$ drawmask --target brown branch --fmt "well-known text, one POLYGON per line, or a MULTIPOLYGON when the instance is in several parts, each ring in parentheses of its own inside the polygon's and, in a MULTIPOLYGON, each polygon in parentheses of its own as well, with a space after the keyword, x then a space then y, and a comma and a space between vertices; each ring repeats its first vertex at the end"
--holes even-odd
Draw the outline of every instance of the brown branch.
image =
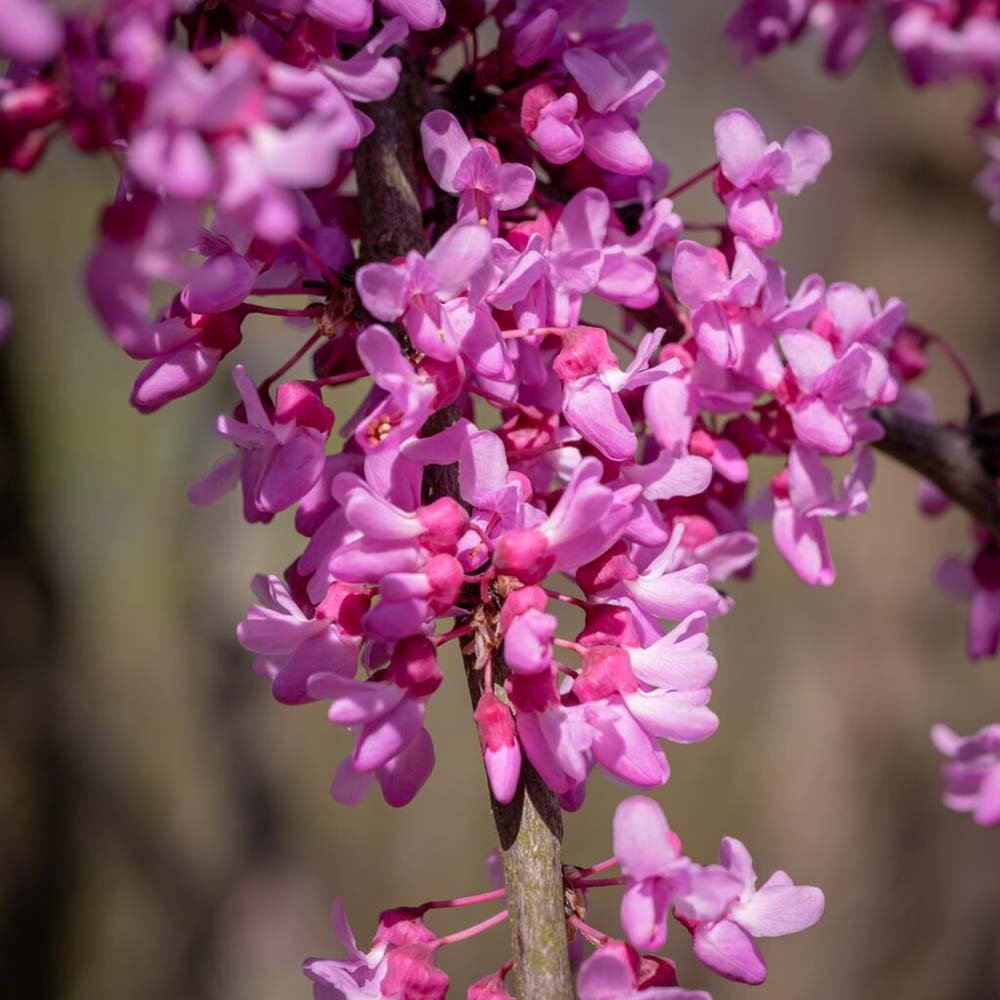
MULTIPOLYGON (((512 803, 503 806, 490 797, 499 839, 507 892, 516 993, 522 1000, 571 1000, 574 994, 568 954, 561 855, 562 819, 558 801, 526 761, 517 792, 512 803)), ((426 241, 416 183, 415 134, 425 98, 418 80, 405 71, 400 86, 391 99, 364 108, 376 124, 357 152, 356 160, 362 227, 362 256, 369 260, 384 260, 402 256, 412 249, 425 249, 426 241)), ((427 467, 422 486, 424 502, 448 495, 460 501, 456 465, 427 467)), ((474 654, 465 656, 468 683, 474 707, 482 694, 485 675, 474 654)), ((491 644, 495 645, 497 602, 479 606, 474 617, 491 644)), ((458 408, 454 404, 432 415, 422 432, 425 436, 446 428, 459 417, 458 408)), ((501 658, 494 653, 493 673, 496 695, 503 697, 502 681, 506 671, 501 658)))
POLYGON ((892 408, 878 408, 872 414, 885 428, 885 438, 875 443, 875 447, 929 480, 955 503, 964 508, 978 523, 1000 535, 1000 488, 985 466, 969 433, 963 429, 928 423, 908 416, 892 408))

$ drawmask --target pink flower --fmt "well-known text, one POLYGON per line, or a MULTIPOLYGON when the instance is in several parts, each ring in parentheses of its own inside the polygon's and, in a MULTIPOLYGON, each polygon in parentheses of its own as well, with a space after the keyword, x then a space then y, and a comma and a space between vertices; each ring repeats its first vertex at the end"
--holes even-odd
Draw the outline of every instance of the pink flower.
POLYGON ((621 462, 632 459, 639 445, 631 421, 618 393, 645 386, 679 369, 679 363, 671 360, 650 368, 649 361, 663 334, 662 329, 646 335, 627 369, 623 373, 608 345, 606 332, 600 328, 583 326, 569 328, 562 337, 562 348, 553 363, 553 370, 563 383, 563 410, 569 424, 610 459, 621 462))
POLYGON ((707 966, 724 977, 752 985, 763 983, 767 974, 766 964, 755 942, 754 938, 782 936, 806 929, 818 921, 824 910, 824 896, 820 889, 810 886, 796 886, 784 871, 776 871, 760 888, 756 888, 757 877, 749 854, 742 842, 734 838, 723 838, 718 863, 739 883, 738 897, 721 919, 699 919, 682 912, 678 915, 692 932, 695 955, 707 966))
POLYGON ((783 144, 768 142, 761 127, 749 113, 741 109, 733 109, 723 113, 715 123, 715 143, 720 165, 719 193, 726 206, 728 224, 733 233, 760 247, 770 246, 781 237, 781 224, 776 207, 768 192, 772 190, 795 196, 817 180, 819 174, 831 157, 831 146, 826 136, 812 128, 801 128, 791 133, 783 144))
POLYGON ((937 581, 949 594, 969 602, 970 608, 967 636, 967 651, 970 659, 976 660, 996 655, 1000 644, 1000 546, 994 536, 985 530, 977 527, 974 532, 978 551, 970 562, 953 556, 945 559, 937 570, 937 581))
POLYGON ((267 521, 277 512, 285 509, 303 497, 319 480, 325 461, 325 446, 334 422, 334 414, 323 404, 318 392, 304 382, 287 382, 280 385, 273 416, 269 414, 258 391, 241 366, 236 366, 232 375, 243 400, 234 417, 219 416, 215 430, 236 444, 236 455, 218 462, 208 476, 188 489, 189 500, 199 506, 213 503, 238 482, 242 482, 245 516, 248 521, 267 521))
POLYGON ((586 458, 577 466, 567 487, 545 522, 540 526, 509 531, 498 540, 493 563, 498 570, 516 576, 526 583, 538 583, 552 570, 572 570, 588 562, 614 542, 624 529, 631 515, 633 501, 642 489, 636 485, 613 489, 601 484, 601 465, 595 458, 586 458))
POLYGON ((585 141, 582 130, 576 119, 578 111, 578 101, 576 95, 570 91, 560 96, 549 84, 539 84, 525 92, 521 108, 521 126, 525 134, 535 142, 544 158, 552 164, 565 164, 577 158, 583 150, 585 141))
POLYGON ((841 357, 837 357, 830 342, 818 334, 808 331, 791 331, 780 335, 779 341, 788 363, 783 384, 778 387, 777 396, 788 411, 796 435, 803 445, 827 455, 843 455, 851 450, 856 441, 877 438, 882 431, 872 427, 864 412, 874 405, 890 402, 895 398, 896 386, 891 378, 885 357, 864 343, 853 342, 841 357))
POLYGON ((277 578, 257 575, 251 586, 260 604, 251 606, 237 630, 238 639, 245 648, 258 654, 253 666, 256 672, 273 680, 273 694, 278 701, 288 704, 301 704, 315 699, 308 691, 309 680, 314 674, 331 673, 352 678, 356 670, 361 643, 360 620, 369 603, 368 596, 356 589, 335 583, 312 615, 306 614, 295 601, 286 585, 277 578))
POLYGON ((653 983, 647 985, 643 976, 644 962, 633 948, 621 941, 611 941, 598 948, 581 966, 577 981, 577 992, 580 1000, 711 1000, 711 996, 703 991, 693 991, 673 986, 663 986, 653 983))
POLYGON ((303 970, 308 979, 313 982, 313 993, 315 1000, 378 1000, 384 996, 381 985, 388 971, 387 954, 389 947, 387 942, 375 942, 367 954, 359 950, 353 933, 346 919, 342 900, 336 899, 333 910, 333 923, 334 935, 347 953, 347 957, 339 960, 311 958, 304 961, 303 970))
POLYGON ((385 327, 373 324, 363 331, 356 342, 358 355, 377 387, 369 397, 367 410, 359 420, 355 435, 358 445, 366 452, 388 451, 398 447, 421 427, 429 414, 436 395, 436 389, 431 379, 425 374, 417 371, 405 358, 397 341, 385 327))
POLYGON ((698 914, 700 919, 719 919, 739 893, 741 885, 736 878, 718 866, 700 867, 681 854, 681 840, 670 830, 660 806, 650 798, 634 796, 618 804, 614 819, 614 850, 626 880, 626 887, 621 906, 621 923, 630 941, 638 948, 654 950, 663 946, 667 936, 666 922, 670 906, 675 903, 689 914, 698 914))
POLYGON ((874 473, 874 461, 868 448, 860 449, 853 468, 843 478, 839 498, 834 491, 832 474, 819 455, 800 445, 794 445, 789 455, 787 470, 772 481, 773 507, 772 529, 776 546, 802 580, 811 585, 829 586, 835 581, 835 573, 821 521, 822 517, 846 518, 862 513, 868 508, 868 492, 874 473))
POLYGON ((968 737, 961 737, 945 725, 939 723, 931 729, 931 738, 936 748, 949 759, 940 769, 945 788, 943 799, 945 805, 955 811, 972 813, 974 821, 982 827, 1000 826, 1000 724, 989 725, 968 737))
POLYGON ((0 20, 0 54, 16 63, 31 65, 41 65, 54 58, 63 44, 64 36, 63 25, 58 13, 39 0, 6 0, 4 15, 0 20))
POLYGON ((499 212, 513 210, 525 204, 531 196, 535 182, 534 170, 522 164, 502 164, 496 147, 483 142, 471 143, 456 118, 447 111, 437 110, 429 113, 420 125, 425 160, 437 185, 449 193, 459 195, 457 223, 479 223, 496 236, 499 225, 499 212))
POLYGON ((497 801, 503 804, 510 802, 516 792, 521 770, 521 749, 516 735, 514 718, 509 707, 490 691, 486 691, 480 698, 474 714, 479 733, 485 766, 492 791, 497 801))
POLYGON ((475 274, 488 262, 492 246, 490 236, 484 227, 476 225, 458 225, 448 231, 425 257, 412 250, 402 262, 392 264, 372 263, 360 268, 357 277, 357 289, 367 310, 377 319, 387 322, 400 320, 414 346, 427 355, 442 361, 450 361, 459 354, 462 339, 443 305, 468 287, 475 274))
POLYGON ((334 778, 330 794, 344 804, 358 804, 377 779, 388 805, 400 807, 411 801, 429 777, 434 765, 433 743, 423 724, 427 701, 442 681, 433 643, 421 636, 403 640, 395 645, 389 665, 363 681, 331 673, 318 674, 309 679, 308 690, 311 698, 331 698, 328 716, 331 722, 358 729, 357 742, 353 754, 341 763, 334 778))
POLYGON ((583 153, 600 167, 619 174, 638 175, 646 173, 653 166, 653 158, 636 132, 637 116, 664 86, 663 77, 651 67, 641 72, 622 59, 607 58, 585 45, 567 50, 563 57, 563 64, 587 100, 587 108, 581 111, 579 122, 584 142, 583 153))

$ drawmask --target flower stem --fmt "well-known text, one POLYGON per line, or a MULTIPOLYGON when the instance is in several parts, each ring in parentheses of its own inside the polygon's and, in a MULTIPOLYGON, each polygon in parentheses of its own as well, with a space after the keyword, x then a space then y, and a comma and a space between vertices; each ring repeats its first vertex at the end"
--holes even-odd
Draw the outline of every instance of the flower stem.
POLYGON ((681 193, 690 188, 705 178, 714 173, 719 166, 718 160, 685 181, 667 193, 665 197, 670 198, 674 198, 681 193))
POLYGON ((503 922, 508 919, 508 911, 504 910, 470 927, 438 939, 433 944, 434 948, 461 942, 482 933, 503 922))

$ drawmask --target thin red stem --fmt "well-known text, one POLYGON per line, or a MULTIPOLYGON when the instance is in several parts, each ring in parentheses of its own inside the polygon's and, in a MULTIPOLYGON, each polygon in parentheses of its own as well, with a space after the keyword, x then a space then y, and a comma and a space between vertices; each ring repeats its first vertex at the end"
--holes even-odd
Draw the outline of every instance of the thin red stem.
POLYGON ((584 888, 595 888, 617 886, 627 883, 625 877, 609 877, 601 879, 573 879, 574 886, 578 886, 584 888))
POLYGON ((498 408, 503 409, 514 409, 530 417, 536 417, 537 411, 516 401, 506 400, 478 387, 469 387, 467 391, 473 395, 477 395, 486 400, 498 408))
POLYGON ((610 936, 598 930, 585 922, 577 916, 574 915, 569 917, 568 922, 578 930, 589 941, 596 946, 604 944, 610 940, 610 936))
POLYGON ((719 166, 718 160, 708 167, 702 170, 673 189, 667 192, 666 197, 673 198, 690 188, 713 173, 719 166))
POLYGON ((454 908, 479 904, 504 898, 506 892, 505 888, 501 888, 481 893, 452 899, 431 901, 421 905, 418 909, 424 910, 454 908))
POLYGON ((542 590, 549 596, 557 600, 577 606, 586 609, 589 605, 584 600, 567 595, 543 586, 542 590))
POLYGON ((433 637, 432 640, 435 645, 439 646, 449 641, 472 633, 476 628, 471 625, 466 625, 451 630, 433 637))
POLYGON ((580 868, 567 877, 572 881, 585 878, 617 866, 619 862, 616 857, 612 857, 595 865, 585 868, 580 868))
POLYGON ((244 314, 257 314, 290 318, 306 318, 319 316, 320 312, 319 308, 292 309, 266 306, 252 303, 244 303, 240 308, 244 314))
POLYGON ((506 909, 481 922, 470 927, 438 939, 433 944, 434 948, 461 942, 482 933, 503 922, 509 917, 506 909))
POLYGON ((320 379, 315 383, 317 387, 331 386, 351 382, 369 376, 367 369, 362 369, 338 375, 328 376, 320 379))
POLYGON ((968 391, 971 405, 978 414, 982 409, 981 399, 977 385, 968 368, 950 343, 937 334, 930 332, 928 336, 931 342, 935 344, 942 352, 955 370, 968 391))
POLYGON ((261 390, 265 390, 278 379, 288 372, 291 368, 307 354, 318 341, 322 335, 317 331, 293 354, 291 358, 287 361, 277 370, 265 379, 260 386, 261 390))
POLYGON ((302 251, 317 267, 322 275, 332 284, 341 288, 343 284, 340 278, 325 262, 317 253, 300 235, 296 234, 293 238, 295 243, 302 251))
POLYGON ((303 286, 290 286, 292 287, 279 288, 275 287, 255 288, 251 290, 250 294, 254 296, 304 295, 315 295, 320 294, 320 290, 307 288, 303 286))

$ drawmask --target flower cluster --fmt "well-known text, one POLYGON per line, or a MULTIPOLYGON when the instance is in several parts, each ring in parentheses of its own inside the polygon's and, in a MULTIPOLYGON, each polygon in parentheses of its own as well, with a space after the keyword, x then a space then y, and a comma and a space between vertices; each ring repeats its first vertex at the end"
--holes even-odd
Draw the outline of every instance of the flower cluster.
POLYGON ((1000 140, 995 133, 1000 120, 1000 8, 994 0, 779 0, 744 0, 728 21, 726 31, 738 46, 745 62, 798 40, 807 31, 814 30, 821 40, 824 68, 833 73, 849 72, 866 49, 877 25, 883 24, 912 84, 921 87, 961 78, 968 78, 981 83, 984 92, 974 122, 988 161, 976 180, 976 187, 991 204, 991 217, 1000 222, 1000 140))
MULTIPOLYGON (((751 576, 758 546, 751 524, 769 521, 777 549, 806 584, 828 586, 836 577, 823 522, 864 512, 874 469, 868 445, 883 433, 871 409, 893 404, 917 370, 901 301, 813 274, 793 288, 770 250, 782 236, 777 196, 796 196, 816 182, 832 155, 827 137, 808 127, 772 142, 747 110, 730 109, 715 121, 716 162, 675 187, 638 134, 639 116, 663 86, 669 57, 649 24, 622 23, 625 3, 402 0, 105 3, 98 12, 61 15, 39 0, 20 0, 0 30, 0 52, 14 59, 0 93, 0 162, 29 170, 56 136, 114 157, 122 176, 87 269, 87 289, 113 340, 141 364, 131 403, 146 413, 204 386, 242 341, 248 315, 283 316, 299 340, 283 365, 261 377, 234 366, 239 403, 214 426, 230 450, 188 493, 194 504, 211 504, 239 485, 244 519, 256 524, 291 510, 303 547, 282 575, 258 576, 239 637, 281 703, 328 702, 330 721, 354 734, 354 749, 337 767, 331 791, 337 801, 357 804, 376 784, 390 806, 408 804, 430 777, 436 760, 427 711, 445 677, 438 655, 454 641, 483 691, 474 714, 493 797, 509 804, 530 766, 569 811, 581 808, 593 770, 639 790, 664 785, 671 773, 662 742, 697 743, 716 731, 707 625, 733 607, 728 581, 751 576), (376 126, 364 107, 392 96, 405 76, 416 157, 401 168, 419 236, 388 260, 361 251, 373 220, 359 148, 376 126), (675 199, 703 180, 718 196, 719 222, 688 225, 675 199), (761 491, 750 492, 750 462, 764 457, 779 469, 761 491), (618 309, 617 328, 595 325, 588 313, 599 300, 618 309), (353 414, 333 405, 341 385, 364 390, 353 414), (499 44, 481 54, 477 29, 492 19, 499 44), (838 485, 827 461, 847 459, 838 485)), ((692 935, 696 956, 721 975, 756 984, 767 972, 754 938, 797 931, 819 919, 823 896, 778 872, 759 889, 744 845, 725 839, 717 866, 691 863, 650 799, 628 799, 614 821, 627 945, 579 925, 598 950, 580 969, 581 997, 702 998, 677 986, 669 961, 636 952, 662 946, 671 909, 692 935)), ((307 963, 318 997, 443 997, 448 978, 433 964, 435 951, 505 918, 439 939, 422 922, 426 907, 384 914, 370 952, 360 952, 339 910, 335 922, 348 959, 307 963)), ((476 984, 469 996, 503 998, 506 969, 476 984)), ((995 651, 998 615, 991 597, 978 599, 989 625, 995 651)), ((594 868, 569 881, 585 897, 594 868)))
MULTIPOLYGON (((652 953, 665 944, 670 913, 690 933, 694 954, 704 966, 726 979, 751 985, 764 983, 768 968, 755 940, 792 934, 813 926, 824 913, 824 894, 816 887, 795 885, 786 872, 776 871, 759 889, 752 859, 742 841, 724 837, 716 864, 699 865, 687 857, 657 802, 637 795, 620 803, 614 818, 614 856, 587 869, 567 868, 565 880, 566 897, 572 901, 571 929, 594 946, 594 952, 578 966, 577 994, 583 1000, 712 1000, 706 992, 685 990, 678 985, 675 962, 652 953), (622 887, 621 923, 625 939, 616 939, 585 922, 590 892, 612 886, 622 887), (617 866, 622 875, 608 877, 601 874, 617 866)), ((438 1000, 446 996, 450 980, 433 961, 438 949, 486 931, 508 918, 505 910, 454 934, 438 938, 422 921, 429 911, 502 900, 506 890, 498 890, 384 912, 368 953, 359 951, 339 900, 334 909, 334 934, 347 954, 343 959, 309 959, 304 967, 319 1000, 404 997, 438 1000)), ((510 971, 509 963, 469 988, 469 1000, 510 1000, 504 982, 510 971)))

